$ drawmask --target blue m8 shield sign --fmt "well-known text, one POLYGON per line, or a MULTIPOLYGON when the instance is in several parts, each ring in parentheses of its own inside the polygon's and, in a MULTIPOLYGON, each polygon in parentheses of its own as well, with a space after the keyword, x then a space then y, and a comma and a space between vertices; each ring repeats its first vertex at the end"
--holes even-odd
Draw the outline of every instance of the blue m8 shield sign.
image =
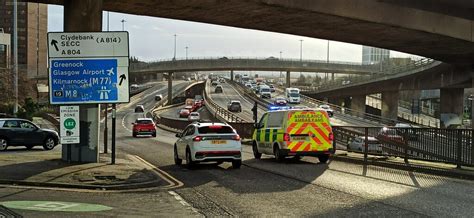
POLYGON ((120 76, 118 68, 117 59, 79 59, 57 60, 58 59, 50 61, 50 86, 52 91, 51 95, 51 104, 95 103, 102 103, 119 102, 118 88, 123 85, 124 76, 120 76))

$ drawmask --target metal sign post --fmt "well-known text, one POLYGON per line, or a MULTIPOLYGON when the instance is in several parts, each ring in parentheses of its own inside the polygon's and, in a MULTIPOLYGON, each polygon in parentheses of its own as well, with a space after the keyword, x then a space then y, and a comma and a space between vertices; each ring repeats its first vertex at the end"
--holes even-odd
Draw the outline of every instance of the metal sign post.
POLYGON ((60 143, 67 146, 67 161, 69 164, 72 160, 72 153, 71 149, 73 144, 80 144, 80 131, 79 106, 60 106, 60 143))
POLYGON ((114 164, 115 164, 115 160, 116 144, 116 110, 116 104, 112 104, 112 152, 111 163, 114 164))

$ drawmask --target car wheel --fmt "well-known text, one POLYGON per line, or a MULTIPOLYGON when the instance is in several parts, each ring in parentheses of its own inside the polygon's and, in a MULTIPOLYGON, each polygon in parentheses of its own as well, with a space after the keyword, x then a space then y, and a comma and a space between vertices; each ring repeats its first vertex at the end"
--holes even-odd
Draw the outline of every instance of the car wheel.
POLYGON ((252 148, 255 160, 256 159, 261 159, 262 153, 259 152, 258 149, 256 142, 253 142, 252 148))
POLYGON ((294 156, 293 159, 298 161, 302 159, 302 156, 294 156))
POLYGON ((34 146, 32 145, 29 145, 25 146, 27 150, 31 150, 34 146))
POLYGON ((318 158, 321 164, 322 163, 327 163, 328 159, 329 159, 329 155, 321 155, 319 156, 318 157, 318 158))
POLYGON ((281 161, 285 158, 284 157, 281 153, 280 149, 279 149, 278 145, 274 145, 274 149, 273 149, 275 158, 277 161, 281 161))
POLYGON ((156 137, 156 133, 154 133, 153 132, 152 137, 156 137))
POLYGON ((180 159, 178 155, 177 147, 178 146, 174 145, 174 159, 175 165, 181 165, 182 163, 182 159, 180 159))
POLYGON ((55 146, 56 145, 54 139, 51 137, 47 137, 45 141, 44 142, 43 148, 46 150, 52 150, 55 146))
POLYGON ((135 139, 137 136, 137 134, 136 133, 132 133, 132 135, 135 139))
POLYGON ((6 139, 0 138, 0 151, 4 151, 7 150, 8 145, 8 141, 6 139))
POLYGON ((242 162, 241 160, 233 160, 232 163, 232 167, 235 169, 240 169, 242 162))
POLYGON ((193 169, 193 168, 195 164, 192 160, 191 153, 188 147, 186 150, 186 167, 189 169, 193 169))

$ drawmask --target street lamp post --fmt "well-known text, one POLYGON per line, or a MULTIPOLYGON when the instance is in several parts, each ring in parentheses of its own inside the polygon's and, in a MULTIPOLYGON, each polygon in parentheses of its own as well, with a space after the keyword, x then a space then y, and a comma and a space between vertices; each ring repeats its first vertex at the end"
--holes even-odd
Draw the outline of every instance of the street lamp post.
MULTIPOLYGON (((329 48, 330 42, 331 41, 327 40, 327 63, 329 66, 329 48)), ((328 74, 326 71, 325 75, 325 79, 327 82, 328 78, 328 74)))
POLYGON ((126 21, 127 20, 123 19, 121 20, 122 24, 122 31, 124 31, 124 25, 126 21))
MULTIPOLYGON (((303 43, 302 45, 303 41, 304 40, 300 39, 300 64, 302 64, 302 55, 303 45, 302 47, 303 43)), ((302 73, 303 72, 300 72, 300 78, 302 73)))
MULTIPOLYGON (((279 81, 281 81, 282 75, 282 70, 281 72, 280 70, 279 81)), ((282 51, 278 52, 280 53, 280 61, 282 61, 282 51)))
POLYGON ((13 58, 14 66, 13 64, 14 76, 14 94, 15 98, 14 107, 14 112, 15 116, 18 111, 19 107, 18 98, 18 30, 17 11, 17 7, 18 3, 17 0, 14 0, 13 3, 13 54, 13 58))
POLYGON ((185 47, 186 53, 185 52, 186 55, 186 61, 188 58, 188 46, 185 47))
POLYGON ((177 41, 176 43, 177 39, 177 35, 175 34, 174 34, 174 51, 173 60, 176 60, 176 47, 177 41))

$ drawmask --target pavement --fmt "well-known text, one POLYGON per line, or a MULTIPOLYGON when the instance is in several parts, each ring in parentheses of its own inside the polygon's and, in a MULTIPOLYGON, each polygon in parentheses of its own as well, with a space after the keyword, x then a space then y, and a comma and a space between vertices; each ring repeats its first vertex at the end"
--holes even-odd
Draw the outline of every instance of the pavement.
POLYGON ((82 164, 68 163, 61 160, 61 146, 57 146, 54 150, 46 151, 40 148, 35 148, 28 150, 21 148, 11 148, 4 152, 0 153, 1 160, 0 165, 0 184, 39 186, 65 188, 88 189, 113 190, 127 190, 141 188, 153 188, 166 186, 168 184, 155 172, 136 156, 121 154, 117 156, 115 165, 110 164, 111 159, 110 154, 100 154, 100 163, 88 163, 82 164))

